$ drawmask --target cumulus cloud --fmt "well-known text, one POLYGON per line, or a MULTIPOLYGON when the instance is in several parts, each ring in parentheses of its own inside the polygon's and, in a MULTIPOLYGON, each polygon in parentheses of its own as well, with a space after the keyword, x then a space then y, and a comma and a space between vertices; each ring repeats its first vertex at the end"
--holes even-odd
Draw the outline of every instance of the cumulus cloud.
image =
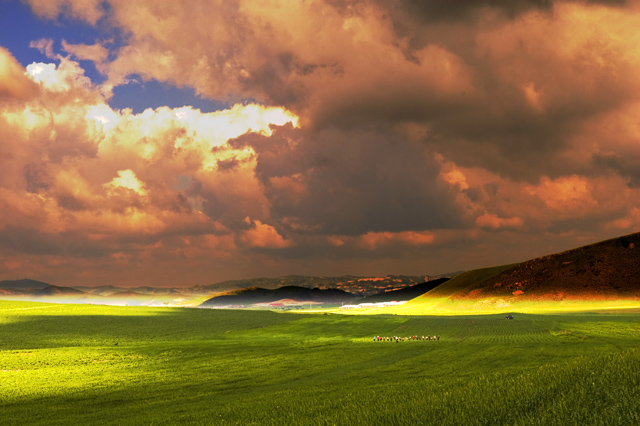
MULTIPOLYGON (((129 35, 127 44, 114 51, 114 59, 106 64, 100 45, 93 46, 101 70, 109 76, 105 88, 123 84, 131 74, 194 88, 199 95, 221 100, 249 98, 293 110, 307 129, 332 126, 366 126, 373 122, 391 127, 412 122, 426 127, 423 142, 432 145, 433 150, 464 166, 478 165, 499 174, 533 182, 542 173, 555 177, 567 172, 579 174, 581 165, 567 163, 560 154, 571 147, 572 138, 581 125, 631 101, 637 83, 637 55, 631 54, 636 44, 638 12, 634 2, 612 1, 537 1, 533 0, 456 2, 455 6, 431 1, 274 2, 268 5, 251 0, 234 2, 196 1, 188 7, 143 1, 135 2, 114 0, 110 2, 110 22, 129 35)), ((66 12, 93 23, 92 7, 70 0, 39 10, 40 1, 33 1, 35 11, 49 17, 66 12)))
POLYGON ((291 245, 271 226, 256 218, 252 229, 226 227, 223 223, 238 225, 228 217, 241 218, 249 213, 268 218, 268 204, 254 173, 255 153, 249 148, 237 149, 228 144, 228 140, 248 132, 269 137, 275 125, 296 124, 297 116, 281 108, 256 105, 237 105, 222 112, 205 114, 191 108, 148 110, 136 115, 129 110, 113 110, 107 105, 98 88, 87 79, 77 63, 67 58, 59 58, 59 63, 33 63, 23 70, 6 51, 2 51, 10 82, 12 102, 0 104, 1 137, 8 142, 2 146, 1 200, 3 213, 0 223, 0 244, 7 255, 45 256, 82 262, 87 258, 107 258, 121 266, 145 263, 179 249, 184 256, 201 258, 214 251, 222 259, 237 251, 235 239, 249 247, 280 248, 291 245), (231 168, 218 166, 232 160, 238 164, 231 168), (24 97, 19 84, 32 96, 24 97))
POLYGON ((258 220, 252 221, 247 217, 245 221, 253 225, 249 230, 243 232, 241 236, 241 240, 250 247, 255 248, 283 248, 291 246, 292 242, 284 239, 273 226, 263 223, 258 220))
POLYGON ((75 19, 83 20, 90 24, 95 25, 104 13, 101 7, 102 0, 85 0, 81 1, 67 0, 48 0, 46 1, 31 1, 30 3, 32 8, 35 13, 43 17, 51 19, 56 19, 60 14, 65 13, 75 19))
POLYGON ((118 176, 108 183, 103 185, 108 189, 109 196, 116 194, 119 189, 123 189, 132 191, 137 194, 141 196, 145 196, 147 194, 147 190, 144 188, 144 184, 139 180, 137 178, 135 174, 132 170, 128 169, 128 170, 117 171, 118 176))
POLYGON ((434 235, 429 232, 418 232, 406 231, 404 232, 393 233, 387 232, 370 232, 359 237, 357 243, 362 245, 366 248, 373 250, 382 245, 386 245, 396 243, 403 243, 413 246, 429 244, 434 241, 434 235))
POLYGON ((99 66, 107 60, 109 53, 108 49, 99 43, 89 45, 81 43, 77 44, 70 44, 63 40, 62 45, 63 49, 75 58, 82 60, 91 60, 99 66))
POLYGON ((476 224, 482 227, 497 229, 507 227, 519 227, 523 225, 523 220, 518 217, 505 218, 501 218, 494 214, 485 213, 476 219, 476 224))

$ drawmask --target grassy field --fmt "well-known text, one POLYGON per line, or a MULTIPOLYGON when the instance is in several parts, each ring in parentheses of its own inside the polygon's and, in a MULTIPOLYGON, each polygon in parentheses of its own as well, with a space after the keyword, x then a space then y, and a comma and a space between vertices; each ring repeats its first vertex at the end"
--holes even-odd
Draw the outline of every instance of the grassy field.
POLYGON ((364 316, 278 313, 266 311, 239 311, 45 304, 0 301, 0 425, 157 425, 168 424, 201 425, 392 425, 415 424, 452 425, 640 425, 640 314, 629 313, 515 315, 515 320, 505 320, 503 315, 441 316, 364 316), (372 336, 435 335, 440 335, 440 341, 372 342, 372 336))

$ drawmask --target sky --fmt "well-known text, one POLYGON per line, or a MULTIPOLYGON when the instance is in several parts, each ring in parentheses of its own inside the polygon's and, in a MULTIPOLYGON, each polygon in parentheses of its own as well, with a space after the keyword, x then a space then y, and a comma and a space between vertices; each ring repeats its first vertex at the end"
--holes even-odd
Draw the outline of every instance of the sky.
POLYGON ((518 262, 640 230, 640 0, 463 0, 444 2, 437 0, 200 0, 161 2, 150 0, 0 0, 0 279, 32 278, 58 285, 185 286, 209 284, 229 279, 291 275, 429 275, 518 262))

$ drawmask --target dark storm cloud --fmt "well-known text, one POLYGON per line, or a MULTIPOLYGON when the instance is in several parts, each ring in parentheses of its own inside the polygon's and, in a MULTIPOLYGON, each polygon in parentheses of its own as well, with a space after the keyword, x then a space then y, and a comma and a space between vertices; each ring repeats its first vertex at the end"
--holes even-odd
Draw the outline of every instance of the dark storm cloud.
POLYGON ((507 0, 503 1, 495 0, 462 0, 450 1, 428 0, 405 0, 398 2, 406 11, 428 22, 465 20, 481 9, 489 7, 502 11, 508 15, 513 17, 533 9, 547 10, 551 8, 553 0, 507 0))
MULTIPOLYGON (((499 11, 512 18, 532 10, 550 11, 553 5, 561 1, 555 0, 459 0, 451 1, 429 0, 377 0, 380 4, 392 10, 394 6, 428 23, 464 21, 478 16, 478 12, 484 9, 489 8, 499 11)), ((612 6, 623 6, 628 2, 624 0, 583 0, 584 3, 612 6)))
MULTIPOLYGON (((564 6, 567 2, 531 1, 522 0, 510 2, 476 1, 448 2, 401 2, 399 11, 386 2, 400 35, 409 39, 407 66, 417 58, 416 53, 433 42, 456 54, 472 75, 472 89, 461 86, 459 90, 440 93, 416 81, 408 88, 402 80, 391 78, 359 96, 345 97, 318 111, 316 123, 355 127, 370 122, 393 124, 407 122, 420 123, 429 128, 422 140, 435 151, 463 166, 485 168, 501 176, 531 182, 537 181, 541 174, 553 177, 585 171, 585 163, 569 162, 559 154, 572 148, 573 139, 582 125, 635 99, 636 77, 628 57, 616 54, 624 49, 624 39, 610 38, 609 22, 588 21, 571 9, 552 12, 565 15, 565 24, 571 23, 574 36, 568 36, 565 29, 549 15, 556 3, 564 6), (503 10, 509 19, 497 19, 485 27, 458 23, 487 7, 503 10), (521 24, 511 23, 526 12, 537 12, 521 24), (425 25, 419 18, 450 21, 425 25), (565 38, 564 44, 557 45, 554 35, 565 38), (592 23, 601 27, 599 31, 590 31, 592 23)), ((623 7, 624 1, 595 1, 590 3, 623 7)), ((430 64, 428 55, 415 65, 427 70, 430 64)))
POLYGON ((42 165, 32 164, 27 164, 24 168, 24 177, 26 182, 26 186, 27 192, 36 193, 40 190, 47 190, 50 186, 49 182, 49 177, 45 169, 42 165))
POLYGON ((258 154, 257 175, 265 187, 265 194, 271 202, 271 214, 283 221, 304 224, 312 233, 355 235, 371 232, 396 232, 416 230, 450 228, 462 225, 461 213, 457 208, 449 188, 438 180, 440 165, 419 145, 409 143, 396 134, 382 128, 350 130, 326 129, 313 134, 289 127, 279 129, 269 138, 257 135, 247 135, 238 139, 234 144, 252 146, 258 154))
POLYGON ((637 153, 629 153, 630 155, 626 156, 622 156, 618 154, 611 154, 607 155, 601 154, 595 154, 593 157, 593 163, 597 170, 607 169, 613 171, 622 176, 628 179, 628 186, 631 188, 640 188, 640 157, 638 157, 637 153))
POLYGON ((234 158, 233 159, 223 160, 218 160, 216 164, 217 164, 218 169, 222 171, 228 170, 232 170, 238 166, 240 162, 238 159, 234 158))
POLYGON ((279 105, 288 106, 299 104, 303 102, 305 97, 304 88, 300 83, 290 81, 291 74, 308 74, 313 72, 314 66, 312 65, 299 63, 291 52, 283 52, 275 56, 275 60, 266 63, 256 70, 248 77, 241 77, 240 82, 244 91, 258 93, 262 92, 275 103, 279 105))

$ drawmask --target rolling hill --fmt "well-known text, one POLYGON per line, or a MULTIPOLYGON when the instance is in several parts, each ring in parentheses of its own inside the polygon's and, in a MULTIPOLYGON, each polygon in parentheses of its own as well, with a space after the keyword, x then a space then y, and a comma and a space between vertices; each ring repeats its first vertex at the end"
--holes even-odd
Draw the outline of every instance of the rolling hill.
POLYGON ((614 302, 629 301, 640 302, 640 233, 636 233, 537 258, 517 264, 474 270, 461 274, 399 308, 407 312, 440 312, 506 310, 530 307, 535 308, 572 305, 578 307, 604 301, 614 302))
POLYGON ((8 280, 0 282, 0 299, 60 303, 79 303, 117 305, 178 306, 195 306, 202 301, 204 297, 191 294, 182 294, 173 289, 147 287, 123 288, 111 286, 89 287, 75 287, 57 286, 34 280, 24 279, 22 280, 8 280))
POLYGON ((478 269, 465 272, 443 283, 427 293, 430 298, 443 298, 450 297, 478 284, 488 278, 494 275, 512 267, 518 264, 512 264, 508 265, 505 265, 478 269))
POLYGON ((244 305, 242 306, 266 303, 274 303, 285 300, 305 303, 334 304, 347 303, 353 301, 357 296, 338 289, 321 289, 315 288, 311 289, 297 286, 285 286, 275 289, 267 289, 256 287, 251 287, 211 298, 202 303, 199 307, 233 306, 244 305))
POLYGON ((6 280, 0 281, 0 288, 8 289, 21 290, 39 290, 44 289, 52 285, 50 284, 39 281, 30 279, 21 279, 19 280, 6 280))
POLYGON ((454 298, 511 297, 534 300, 592 299, 623 298, 640 298, 640 233, 637 233, 530 260, 514 266, 466 288, 456 294, 454 298))
POLYGON ((20 280, 8 280, 0 281, 0 295, 8 296, 35 297, 37 298, 53 296, 80 296, 85 293, 71 287, 57 286, 31 279, 22 279, 20 280))
POLYGON ((375 303, 395 301, 405 301, 413 299, 435 289, 450 279, 448 278, 442 278, 434 280, 401 289, 383 292, 357 300, 358 301, 352 302, 356 304, 363 303, 375 303))

